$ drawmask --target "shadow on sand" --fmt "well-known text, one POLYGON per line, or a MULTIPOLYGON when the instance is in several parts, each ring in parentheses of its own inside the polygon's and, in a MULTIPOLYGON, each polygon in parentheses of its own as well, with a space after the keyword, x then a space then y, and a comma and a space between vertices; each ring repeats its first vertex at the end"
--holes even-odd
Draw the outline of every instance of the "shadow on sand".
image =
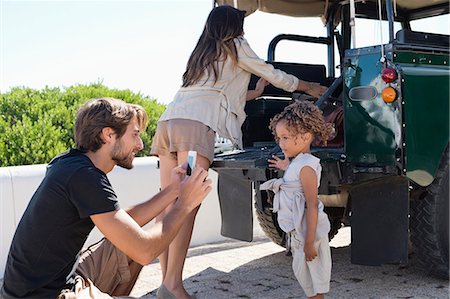
MULTIPOLYGON (((333 267, 330 288, 327 298, 449 298, 448 281, 438 279, 427 274, 417 268, 414 255, 410 255, 410 262, 406 265, 384 265, 379 267, 355 265, 350 263, 350 246, 332 248, 333 267)), ((185 287, 199 299, 206 298, 228 298, 247 298, 270 299, 306 298, 302 290, 294 276, 291 267, 291 257, 282 252, 278 252, 251 261, 235 268, 229 272, 225 272, 209 267, 184 281, 185 287)), ((242 248, 241 254, 251 253, 253 243, 234 242, 214 245, 205 249, 191 250, 190 255, 199 255, 238 248, 242 248)), ((156 289, 147 294, 143 298, 155 298, 156 289)), ((261 244, 269 241, 263 238, 254 242, 261 244)))

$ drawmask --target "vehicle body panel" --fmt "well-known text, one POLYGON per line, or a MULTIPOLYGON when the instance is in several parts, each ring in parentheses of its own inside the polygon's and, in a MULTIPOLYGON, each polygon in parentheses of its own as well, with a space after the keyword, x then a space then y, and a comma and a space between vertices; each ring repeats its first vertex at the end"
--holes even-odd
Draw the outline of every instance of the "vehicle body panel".
POLYGON ((402 91, 405 104, 405 127, 406 137, 405 141, 406 151, 406 162, 407 176, 412 180, 422 186, 428 186, 434 179, 442 155, 448 143, 449 137, 449 69, 448 65, 449 59, 448 54, 437 54, 418 52, 406 52, 402 51, 397 53, 394 61, 401 66, 403 81, 402 91))
POLYGON ((371 47, 369 48, 351 50, 347 51, 345 60, 344 79, 344 113, 345 135, 345 150, 347 157, 347 161, 354 163, 391 165, 395 165, 395 152, 400 146, 402 136, 401 127, 401 108, 397 101, 393 103, 385 103, 381 98, 381 91, 386 85, 381 79, 381 71, 384 65, 380 62, 381 54, 380 47, 371 47), (349 96, 349 92, 352 88, 362 86, 374 86, 377 92, 375 98, 359 100, 352 100, 349 96))

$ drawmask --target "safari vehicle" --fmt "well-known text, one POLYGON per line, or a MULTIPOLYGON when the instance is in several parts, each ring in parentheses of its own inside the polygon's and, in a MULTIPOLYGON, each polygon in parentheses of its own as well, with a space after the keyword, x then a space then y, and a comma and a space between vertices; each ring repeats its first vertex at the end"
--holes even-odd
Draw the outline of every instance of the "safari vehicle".
MULTIPOLYGON (((412 25, 416 20, 449 14, 449 0, 327 0, 280 0, 276 1, 256 0, 216 0, 216 5, 229 4, 251 13, 257 10, 296 17, 321 17, 325 20, 327 36, 321 37, 281 34, 274 38, 268 48, 268 62, 305 80, 320 82, 329 87, 326 93, 314 103, 322 109, 327 120, 335 125, 335 136, 325 145, 315 145, 311 152, 321 159, 323 169, 319 195, 331 222, 330 239, 334 236, 342 225, 351 225, 351 263, 367 265, 378 265, 388 263, 407 263, 410 243, 422 266, 441 277, 449 277, 449 35, 413 31, 412 25), (275 60, 275 47, 282 40, 321 44, 327 47, 327 57, 323 57, 324 65, 281 61, 275 60), (355 20, 361 18, 384 24, 388 41, 356 49, 352 42, 355 20), (336 65, 341 73, 336 75, 336 65)), ((268 128, 270 119, 295 99, 312 100, 301 94, 289 94, 269 85, 260 99, 246 103, 247 118, 242 128, 244 149, 224 152, 216 155, 212 168, 219 174, 218 187, 222 218, 222 235, 246 241, 252 241, 253 201, 260 225, 268 237, 277 244, 284 246, 284 235, 277 222, 276 214, 272 212, 272 193, 259 190, 260 183, 283 175, 267 165, 267 159, 273 154, 283 156, 268 128)))

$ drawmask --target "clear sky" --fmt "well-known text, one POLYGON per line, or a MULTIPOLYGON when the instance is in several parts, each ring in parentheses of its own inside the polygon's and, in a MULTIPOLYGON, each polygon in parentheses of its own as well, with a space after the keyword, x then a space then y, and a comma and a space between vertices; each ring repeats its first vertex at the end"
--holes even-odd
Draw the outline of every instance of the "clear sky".
MULTIPOLYGON (((1 25, 0 32, 0 88, 3 93, 15 86, 25 86, 40 89, 47 85, 51 87, 62 87, 77 84, 86 84, 99 81, 110 88, 129 89, 157 99, 160 103, 168 103, 179 87, 188 58, 200 35, 207 16, 212 7, 212 0, 197 0, 95 1, 42 1, 0 0, 1 25)), ((267 47, 271 39, 279 33, 293 33, 316 36, 325 36, 325 29, 318 18, 300 21, 296 18, 284 17, 261 13, 256 13, 246 18, 245 25, 245 36, 257 54, 262 58, 267 58, 267 47)), ((287 43, 276 52, 278 58, 295 59, 299 62, 325 63, 326 52, 324 47, 307 45, 298 46, 287 43)), ((444 23, 448 34, 448 17, 444 23)), ((370 37, 377 37, 376 33, 370 37)))

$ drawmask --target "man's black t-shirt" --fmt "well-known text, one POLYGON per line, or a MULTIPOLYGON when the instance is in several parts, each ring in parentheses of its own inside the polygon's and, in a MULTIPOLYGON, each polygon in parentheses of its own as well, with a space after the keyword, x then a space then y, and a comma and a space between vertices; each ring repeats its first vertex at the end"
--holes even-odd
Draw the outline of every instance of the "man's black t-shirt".
POLYGON ((94 225, 89 216, 112 211, 119 208, 116 196, 105 173, 98 169, 85 154, 77 150, 73 149, 55 157, 48 165, 45 177, 31 199, 23 215, 15 233, 9 252, 5 271, 3 288, 7 295, 18 297, 55 298, 61 290, 69 286, 67 282, 78 257, 80 251, 94 225))

